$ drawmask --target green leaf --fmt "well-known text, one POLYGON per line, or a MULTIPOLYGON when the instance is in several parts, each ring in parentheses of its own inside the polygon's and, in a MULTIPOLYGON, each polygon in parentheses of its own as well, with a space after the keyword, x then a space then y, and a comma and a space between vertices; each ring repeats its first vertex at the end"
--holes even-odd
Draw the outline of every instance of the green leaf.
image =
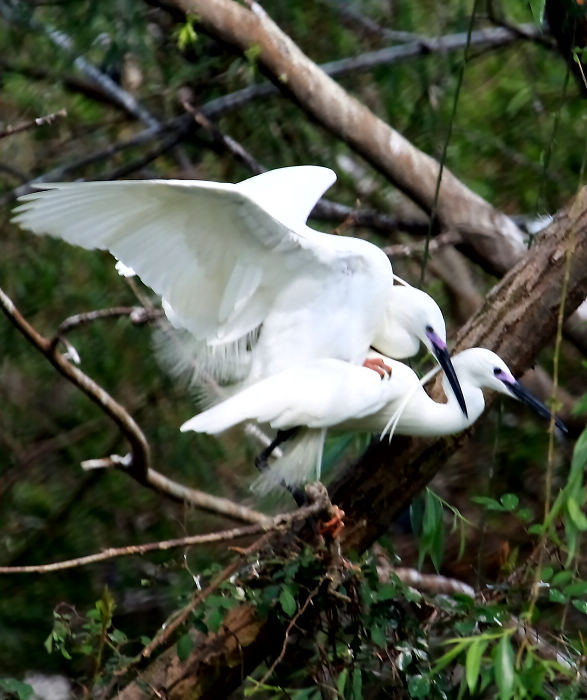
POLYGON ((587 464, 587 428, 585 428, 575 443, 569 476, 569 481, 575 480, 581 483, 583 477, 585 465, 587 464))
POLYGON ((451 662, 455 658, 466 648, 467 644, 465 641, 456 643, 454 647, 447 652, 437 660, 432 670, 432 674, 436 674, 451 662))
POLYGON ((544 531, 544 527, 542 524, 536 523, 531 525, 528 529, 528 533, 534 535, 542 535, 544 531))
POLYGON ((288 587, 283 587, 280 594, 279 599, 280 604, 284 613, 289 617, 293 616, 297 609, 297 604, 295 599, 288 587))
POLYGON ((587 517, 585 516, 576 500, 572 497, 569 497, 566 503, 567 508, 569 515, 571 519, 575 525, 579 530, 583 531, 587 530, 587 517))
POLYGON ((115 644, 119 644, 123 643, 127 641, 127 635, 123 631, 118 629, 113 629, 108 635, 111 641, 115 644))
POLYGON ((15 679, 7 678, 5 679, 0 679, 0 689, 7 693, 14 694, 21 700, 28 700, 34 696, 34 689, 29 685, 15 679))
POLYGON ((501 496, 500 500, 502 504, 506 510, 511 511, 517 507, 519 503, 519 499, 517 495, 511 493, 507 493, 501 496))
POLYGON ((514 655, 513 650, 509 636, 504 635, 499 642, 494 648, 493 652, 494 668, 494 678, 499 691, 499 696, 500 700, 508 700, 513 696, 514 682, 514 655))
POLYGON ((341 697, 345 697, 344 691, 348 677, 348 669, 344 668, 339 675, 337 681, 337 687, 338 693, 341 697))
POLYGON ((582 596, 587 594, 587 581, 578 581, 568 585, 563 588, 564 595, 573 596, 582 596))
POLYGON ((530 7, 534 21, 538 24, 542 24, 544 15, 545 4, 545 0, 529 0, 530 7))
POLYGON ((473 694, 477 683, 480 671, 483 654, 488 645, 488 641, 480 639, 472 643, 467 651, 465 667, 466 671, 466 680, 470 693, 473 694))
POLYGON ((428 698, 430 694, 430 681, 427 676, 417 675, 409 678, 408 683, 408 692, 410 697, 418 699, 421 698, 428 698))
POLYGON ((178 640, 177 645, 177 656, 181 662, 185 661, 189 656, 191 652, 194 647, 194 641, 190 635, 186 633, 178 640))
POLYGON ((385 648, 387 644, 385 633, 383 627, 377 625, 373 625, 370 630, 370 635, 373 642, 378 646, 382 648, 385 648))
POLYGON ((211 610, 207 618, 207 625, 211 632, 217 632, 221 625, 223 620, 224 614, 223 610, 219 607, 218 607, 211 610))
POLYGON ((362 673, 359 667, 353 670, 352 681, 352 694, 353 700, 362 700, 362 673))
POLYGON ((550 580, 552 577, 554 573, 554 571, 553 567, 547 566, 546 566, 542 568, 540 572, 540 576, 541 580, 546 582, 550 580))
POLYGON ((492 498, 483 496, 476 496, 472 498, 473 502, 483 506, 489 510, 503 511, 504 507, 496 500, 492 498))
POLYGON ((533 517, 533 512, 530 508, 526 507, 522 507, 524 508, 520 508, 517 512, 517 517, 524 522, 529 522, 533 517))
POLYGON ((573 572, 569 570, 565 570, 557 572, 553 577, 551 584, 554 586, 561 586, 566 584, 572 580, 573 576, 573 572))
POLYGON ((398 592, 397 587, 393 584, 384 584, 378 589, 377 593, 377 597, 379 601, 393 600, 398 597, 398 592))
POLYGON ((579 611, 584 614, 587 614, 587 601, 583 600, 575 599, 572 602, 573 606, 579 611))
POLYGON ((549 601, 560 604, 565 604, 569 599, 561 592, 557 589, 550 588, 549 593, 549 601))

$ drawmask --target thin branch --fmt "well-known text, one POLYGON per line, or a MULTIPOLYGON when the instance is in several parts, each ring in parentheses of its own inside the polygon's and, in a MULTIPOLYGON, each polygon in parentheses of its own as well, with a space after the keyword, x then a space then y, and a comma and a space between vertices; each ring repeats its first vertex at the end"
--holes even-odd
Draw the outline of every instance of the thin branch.
POLYGON ((391 571, 401 582, 418 590, 430 592, 436 594, 463 594, 475 599, 475 591, 470 585, 458 580, 439 575, 423 574, 417 570, 403 567, 392 567, 391 571))
MULTIPOLYGON (((167 153, 180 143, 189 129, 180 129, 172 133, 166 138, 162 139, 161 143, 140 157, 109 172, 105 178, 109 180, 116 180, 139 170, 163 155, 167 153)), ((184 162, 183 166, 185 169, 186 165, 184 162)))
POLYGON ((263 548, 270 540, 273 534, 272 532, 267 532, 249 546, 239 551, 240 556, 223 569, 206 588, 196 593, 190 602, 182 610, 177 612, 173 619, 165 624, 149 644, 140 653, 139 658, 148 659, 158 647, 166 643, 179 627, 183 625, 194 610, 227 579, 239 570, 245 557, 263 548))
POLYGON ((0 4, 0 11, 6 20, 8 22, 43 34, 71 60, 76 68, 94 82, 98 84, 103 91, 110 96, 128 113, 149 127, 154 128, 161 126, 159 122, 135 97, 125 90, 106 74, 82 56, 75 56, 75 48, 73 40, 65 33, 52 27, 48 27, 40 23, 21 16, 6 2, 2 0, 0 4))
POLYGON ((68 333, 75 328, 97 320, 116 317, 127 316, 134 325, 141 325, 162 317, 163 311, 156 309, 147 309, 138 307, 115 307, 90 311, 73 315, 65 319, 59 326, 56 334, 51 341, 51 345, 55 345, 61 335, 68 333))
POLYGON ((227 541, 259 534, 268 531, 285 530, 298 520, 304 520, 324 508, 324 503, 318 502, 289 513, 281 514, 271 518, 266 517, 264 523, 215 532, 172 539, 137 545, 130 545, 123 547, 106 549, 98 553, 47 564, 19 566, 0 566, 0 574, 31 573, 47 573, 84 566, 115 558, 128 556, 141 555, 155 551, 166 551, 172 549, 227 541))
POLYGON ((285 656, 290 634, 292 630, 299 620, 304 614, 327 579, 327 574, 319 578, 317 585, 308 593, 304 603, 289 622, 285 631, 282 647, 280 652, 260 681, 259 685, 264 685, 270 676, 285 656))
POLYGON ((136 474, 137 478, 144 479, 150 463, 150 450, 147 440, 139 427, 125 409, 119 404, 100 386, 80 370, 65 359, 61 354, 57 352, 51 341, 41 335, 25 320, 9 297, 0 288, 0 308, 14 325, 41 354, 66 378, 82 391, 113 420, 130 443, 132 450, 132 467, 129 473, 136 474))
MULTIPOLYGON (((467 44, 467 32, 427 38, 421 37, 415 41, 398 46, 389 47, 362 54, 356 57, 348 58, 321 64, 321 69, 331 77, 339 77, 348 73, 353 73, 371 70, 381 65, 387 65, 419 56, 437 53, 443 53, 462 50, 467 44)), ((470 46, 499 47, 503 46, 523 38, 528 39, 538 37, 541 33, 538 27, 532 24, 520 26, 521 32, 515 32, 511 29, 499 27, 476 30, 471 33, 470 46)))
POLYGON ((394 30, 382 26, 369 17, 359 12, 355 9, 351 7, 349 2, 341 2, 341 0, 326 0, 326 4, 334 11, 338 13, 345 24, 351 29, 355 31, 358 29, 363 31, 368 34, 394 42, 405 43, 425 39, 425 37, 409 32, 394 30))
POLYGON ((177 130, 185 134, 193 122, 187 115, 181 115, 154 127, 150 127, 136 134, 130 138, 108 146, 100 150, 78 159, 49 170, 7 193, 0 200, 0 206, 5 204, 24 194, 31 192, 33 185, 42 182, 58 181, 70 172, 85 166, 111 157, 126 149, 141 146, 167 132, 177 130))
POLYGON ((51 125, 57 118, 67 116, 66 108, 59 111, 12 126, 10 125, 5 128, 0 130, 0 139, 2 139, 38 126, 51 125))
POLYGON ((383 250, 393 261, 401 258, 423 257, 427 251, 429 253, 442 248, 448 245, 456 245, 462 242, 462 237, 459 233, 452 231, 446 231, 433 239, 432 238, 426 247, 426 241, 410 244, 396 244, 384 247, 383 250))
POLYGON ((148 110, 137 101, 135 97, 125 90, 106 74, 98 69, 81 55, 74 58, 74 45, 71 38, 61 31, 35 23, 31 28, 42 31, 52 42, 72 59, 75 67, 100 86, 103 91, 112 96, 117 103, 124 108, 126 112, 136 118, 148 127, 159 127, 160 123, 148 110))
POLYGON ((13 324, 27 339, 61 374, 99 406, 104 413, 112 419, 131 445, 131 454, 123 458, 116 455, 100 460, 93 460, 92 468, 117 467, 143 485, 179 502, 186 502, 213 513, 222 515, 246 522, 265 524, 269 521, 265 515, 224 498, 216 497, 201 491, 184 486, 166 477, 150 466, 150 449, 145 436, 130 414, 99 385, 71 363, 55 349, 53 341, 42 336, 25 320, 9 297, 0 289, 0 308, 13 324))

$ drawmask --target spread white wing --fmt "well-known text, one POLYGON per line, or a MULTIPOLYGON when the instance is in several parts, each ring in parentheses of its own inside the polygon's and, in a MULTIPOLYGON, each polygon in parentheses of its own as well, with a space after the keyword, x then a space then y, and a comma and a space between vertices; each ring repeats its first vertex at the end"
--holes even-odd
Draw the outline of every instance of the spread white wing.
POLYGON ((210 342, 230 342, 245 335, 263 322, 277 294, 303 270, 304 274, 327 277, 331 269, 336 272, 333 261, 356 254, 338 245, 333 247, 324 240, 334 238, 307 228, 305 222, 316 201, 335 180, 335 175, 330 169, 314 166, 301 166, 271 171, 234 185, 201 181, 162 180, 65 183, 41 183, 42 190, 22 197, 13 221, 38 234, 49 234, 88 249, 105 249, 136 272, 146 284, 163 297, 172 310, 174 319, 198 337, 210 342))

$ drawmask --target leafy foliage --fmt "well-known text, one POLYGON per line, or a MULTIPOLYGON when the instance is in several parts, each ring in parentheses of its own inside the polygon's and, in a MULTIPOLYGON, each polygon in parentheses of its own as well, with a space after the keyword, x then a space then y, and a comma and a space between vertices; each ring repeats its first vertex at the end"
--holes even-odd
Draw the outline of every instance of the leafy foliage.
MULTIPOLYGON (((478 599, 420 591, 379 574, 372 554, 359 562, 360 572, 340 567, 340 580, 331 586, 325 576, 327 556, 306 549, 294 558, 266 558, 221 587, 197 608, 176 642, 180 661, 198 648, 192 631, 209 636, 220 630, 228 612, 247 602, 263 617, 275 619, 297 639, 267 679, 263 678, 280 649, 248 679, 245 692, 270 697, 319 698, 318 678, 341 697, 355 699, 386 691, 395 697, 582 697, 584 682, 531 641, 520 641, 520 626, 531 625, 579 664, 586 651, 580 630, 584 624, 587 571, 584 562, 586 431, 581 434, 571 457, 562 445, 554 470, 554 502, 540 521, 547 436, 528 416, 508 404, 499 426, 488 416, 465 453, 442 469, 445 476, 412 507, 412 534, 392 533, 391 562, 426 568, 428 557, 437 573, 468 578, 484 595, 478 599)), ((10 125, 66 107, 68 118, 0 141, 0 196, 5 196, 0 263, 0 282, 32 323, 50 338, 66 316, 85 310, 137 303, 137 294, 151 296, 118 277, 107 255, 76 250, 56 241, 33 238, 8 224, 13 189, 58 167, 60 179, 122 177, 191 177, 235 181, 251 173, 207 131, 193 127, 177 146, 155 151, 162 138, 112 151, 143 128, 84 74, 72 68, 72 59, 81 56, 126 89, 161 122, 181 116, 184 98, 198 106, 262 81, 256 44, 240 57, 199 30, 195 16, 176 22, 153 3, 85 0, 81 2, 1 2, 2 122, 10 125), (70 52, 57 49, 46 30, 63 30, 73 40, 70 52)), ((438 158, 450 126, 446 164, 472 189, 509 214, 531 215, 554 211, 576 190, 584 168, 585 108, 561 58, 542 42, 521 41, 496 49, 474 50, 466 65, 454 120, 451 113, 463 55, 446 51, 339 77, 343 85, 420 148, 438 158)), ((55 374, 9 324, 0 320, 0 475, 2 482, 0 555, 5 565, 58 560, 99 549, 218 528, 218 518, 168 503, 117 473, 82 474, 79 462, 126 449, 120 436, 93 405, 55 374)), ((224 549, 212 548, 113 562, 63 575, 0 579, 0 690, 9 697, 30 698, 29 686, 18 680, 30 665, 75 676, 90 687, 104 685, 146 645, 163 620, 191 597, 195 583, 204 586, 230 555, 224 549)), ((156 466, 178 481, 260 507, 248 491, 255 445, 231 434, 224 441, 178 434, 177 426, 195 411, 192 395, 165 376, 151 354, 151 329, 121 320, 93 323, 70 334, 86 371, 128 408, 150 438, 156 466)), ((345 204, 412 216, 413 208, 381 177, 286 98, 270 95, 218 113, 213 124, 247 148, 266 168, 309 162, 335 167, 340 180, 330 197, 345 204)), ((367 22, 346 19, 338 2, 263 2, 263 6, 317 63, 358 55, 389 43, 372 23, 421 36, 466 32, 469 9, 462 3, 360 1, 352 5, 367 22)), ((329 441, 325 458, 326 474, 364 447, 366 438, 351 435, 329 441)), ((541 21, 545 2, 491 4, 507 22, 541 21)), ((561 382, 577 395, 587 390, 573 351, 562 352, 561 382)), ((384 244, 414 242, 406 232, 387 234, 354 228, 349 220, 339 228, 384 244)), ((431 288, 445 310, 457 305, 448 285, 433 279, 431 288)), ((420 263, 407 259, 393 264, 399 275, 418 280, 420 263)), ((482 295, 494 281, 472 266, 469 275, 482 295)), ((459 323, 458 311, 448 321, 452 329, 459 323)), ((284 504, 266 501, 261 506, 276 509, 284 504)), ((583 422, 587 398, 578 404, 583 422)), ((577 14, 580 3, 566 3, 577 14)))

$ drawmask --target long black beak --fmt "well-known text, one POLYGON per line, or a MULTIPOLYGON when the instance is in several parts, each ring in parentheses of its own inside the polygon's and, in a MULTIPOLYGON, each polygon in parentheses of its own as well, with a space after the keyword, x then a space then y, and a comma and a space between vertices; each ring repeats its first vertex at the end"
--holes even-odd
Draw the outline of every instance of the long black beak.
MULTIPOLYGON (((515 397, 537 412, 542 418, 550 419, 553 414, 545 405, 528 391, 518 382, 516 380, 512 381, 502 379, 503 382, 515 397)), ((554 417, 555 424, 564 434, 568 434, 568 429, 562 420, 555 416, 554 417)))
POLYGON ((464 397, 446 345, 436 333, 430 329, 427 332, 427 336, 431 343, 436 357, 449 382, 461 409, 466 418, 468 413, 464 397))

